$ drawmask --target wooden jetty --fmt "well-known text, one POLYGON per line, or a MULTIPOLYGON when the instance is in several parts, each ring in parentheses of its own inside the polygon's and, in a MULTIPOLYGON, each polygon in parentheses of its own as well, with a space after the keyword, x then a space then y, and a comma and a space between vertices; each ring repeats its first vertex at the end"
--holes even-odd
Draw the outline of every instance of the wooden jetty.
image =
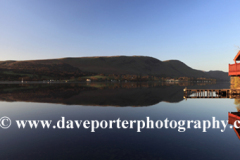
MULTIPOLYGON (((240 88, 238 89, 190 89, 184 88, 184 97, 182 98, 239 98, 240 100, 240 88)), ((231 76, 235 76, 240 78, 240 63, 237 63, 237 61, 240 61, 240 51, 239 51, 233 60, 234 60, 235 63, 233 64, 229 64, 229 70, 228 75, 231 76)))
POLYGON ((184 97, 182 98, 237 98, 239 97, 240 99, 240 89, 190 89, 184 88, 183 93, 184 91, 184 97))

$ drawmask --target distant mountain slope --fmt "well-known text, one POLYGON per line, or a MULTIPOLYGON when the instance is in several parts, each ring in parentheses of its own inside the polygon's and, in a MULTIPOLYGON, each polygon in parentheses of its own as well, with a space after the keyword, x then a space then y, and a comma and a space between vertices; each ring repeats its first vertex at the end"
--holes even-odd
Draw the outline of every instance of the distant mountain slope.
POLYGON ((230 80, 230 77, 228 76, 228 72, 218 71, 208 71, 210 72, 206 72, 209 76, 214 77, 218 77, 219 80, 228 81, 230 80))
POLYGON ((111 57, 92 57, 70 58, 55 59, 45 60, 21 61, 4 61, 0 62, 0 71, 5 69, 12 70, 24 71, 26 70, 30 72, 32 71, 37 74, 39 72, 44 72, 53 70, 54 73, 63 71, 65 73, 81 74, 85 73, 108 74, 124 74, 147 75, 152 75, 166 77, 190 77, 197 78, 201 77, 208 78, 213 78, 219 80, 229 80, 227 72, 217 71, 204 72, 199 70, 193 69, 182 62, 177 60, 161 61, 155 58, 144 56, 115 56, 111 57))
POLYGON ((178 60, 171 60, 167 61, 164 61, 165 66, 173 69, 178 73, 178 76, 194 77, 207 77, 209 76, 205 74, 205 72, 198 70, 193 69, 188 66, 182 62, 178 60))
POLYGON ((175 72, 173 69, 169 68, 166 69, 164 63, 157 59, 151 57, 137 56, 119 56, 117 57, 97 57, 75 58, 68 58, 62 59, 62 61, 68 64, 70 64, 84 71, 101 73, 108 74, 141 74, 145 75, 149 74, 160 75, 168 74, 168 72, 175 72))
POLYGON ((214 71, 204 72, 199 70, 193 69, 188 66, 182 62, 178 60, 170 60, 168 61, 164 61, 164 63, 170 67, 171 67, 177 71, 181 75, 179 76, 194 77, 208 77, 216 79, 223 81, 229 81, 230 79, 229 75, 228 77, 228 72, 218 71, 214 71))

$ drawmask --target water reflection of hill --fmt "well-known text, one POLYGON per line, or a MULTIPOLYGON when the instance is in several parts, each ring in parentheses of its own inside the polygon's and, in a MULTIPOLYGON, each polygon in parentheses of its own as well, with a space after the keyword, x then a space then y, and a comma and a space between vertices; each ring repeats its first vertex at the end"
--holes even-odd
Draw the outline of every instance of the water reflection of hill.
POLYGON ((180 86, 178 85, 173 85, 158 83, 112 83, 108 84, 104 83, 88 83, 90 84, 82 83, 76 84, 38 84, 24 85, 20 84, 16 85, 11 84, 7 85, 0 85, 0 101, 19 101, 30 102, 53 103, 58 103, 72 105, 85 105, 108 106, 148 106, 156 104, 162 101, 169 102, 180 102, 183 98, 183 89, 185 85, 180 86))

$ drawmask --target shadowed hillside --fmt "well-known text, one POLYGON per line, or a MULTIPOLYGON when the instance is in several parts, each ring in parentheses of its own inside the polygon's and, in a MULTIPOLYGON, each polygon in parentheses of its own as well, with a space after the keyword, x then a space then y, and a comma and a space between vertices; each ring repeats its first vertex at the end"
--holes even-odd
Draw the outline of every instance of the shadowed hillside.
POLYGON ((210 72, 206 72, 209 76, 216 77, 218 77, 219 80, 224 80, 229 82, 230 81, 230 77, 228 76, 228 72, 218 71, 208 71, 210 72))
POLYGON ((80 77, 85 75, 108 74, 123 75, 121 74, 143 75, 147 75, 163 77, 174 77, 211 78, 219 80, 224 80, 229 81, 229 78, 225 72, 217 71, 204 72, 202 71, 193 69, 182 62, 177 60, 161 61, 155 58, 144 56, 116 56, 112 57, 93 57, 71 58, 56 59, 46 60, 22 61, 8 61, 0 62, 0 70, 2 74, 0 77, 6 77, 6 74, 11 75, 12 71, 15 75, 28 74, 32 74, 36 76, 36 79, 41 76, 50 77, 56 77, 59 79, 72 76, 76 77, 80 77))

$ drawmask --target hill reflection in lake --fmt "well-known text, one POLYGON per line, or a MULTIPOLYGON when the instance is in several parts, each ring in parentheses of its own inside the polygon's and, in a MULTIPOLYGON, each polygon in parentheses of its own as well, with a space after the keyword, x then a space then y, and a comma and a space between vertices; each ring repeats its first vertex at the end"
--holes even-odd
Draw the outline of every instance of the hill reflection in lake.
MULTIPOLYGON (((146 120, 147 117, 154 121, 168 119, 169 121, 190 120, 207 120, 211 121, 213 116, 218 120, 228 120, 228 112, 236 112, 239 101, 232 99, 191 99, 183 100, 183 88, 210 88, 214 89, 225 88, 229 88, 229 83, 217 84, 173 84, 151 83, 79 83, 76 84, 36 84, 0 85, 0 103, 1 113, 0 117, 7 116, 12 120, 12 126, 8 129, 0 129, 1 133, 0 140, 0 155, 1 159, 76 159, 85 159, 89 160, 94 159, 116 159, 120 160, 124 159, 187 159, 192 160, 193 158, 198 160, 207 159, 237 159, 240 155, 231 153, 237 153, 240 146, 239 140, 232 128, 227 126, 225 131, 221 133, 220 129, 208 129, 206 133, 201 129, 195 129, 192 124, 189 129, 186 122, 185 128, 187 128, 185 132, 178 132, 178 127, 174 129, 170 128, 152 129, 145 128, 138 132, 136 125, 131 129, 118 129, 116 125, 111 129, 107 128, 103 129, 99 127, 95 132, 91 132, 90 128, 86 129, 82 127, 78 128, 75 125, 73 129, 52 128, 64 117, 66 121, 92 120, 105 121, 121 119, 129 121, 132 120, 146 120), (40 127, 33 129, 28 126, 24 129, 19 129, 15 120, 51 120, 52 124, 49 129, 40 127), (146 107, 126 107, 128 106, 148 106, 146 107), (13 103, 9 101, 22 101, 13 103), (178 102, 176 103, 165 103, 167 102, 178 102), (116 106, 127 106, 125 107, 114 107, 116 106)), ((223 129, 223 125, 219 128, 223 129)))
MULTIPOLYGON (((156 104, 163 101, 172 103, 179 102, 183 100, 183 89, 186 85, 190 87, 194 84, 182 83, 177 84, 161 83, 70 83, 66 84, 8 84, 0 85, 0 101, 18 101, 31 102, 52 103, 56 103, 72 105, 82 105, 105 106, 150 106, 156 104)), ((200 83, 198 85, 194 85, 194 88, 199 87, 204 87, 205 88, 209 85, 200 83)))

